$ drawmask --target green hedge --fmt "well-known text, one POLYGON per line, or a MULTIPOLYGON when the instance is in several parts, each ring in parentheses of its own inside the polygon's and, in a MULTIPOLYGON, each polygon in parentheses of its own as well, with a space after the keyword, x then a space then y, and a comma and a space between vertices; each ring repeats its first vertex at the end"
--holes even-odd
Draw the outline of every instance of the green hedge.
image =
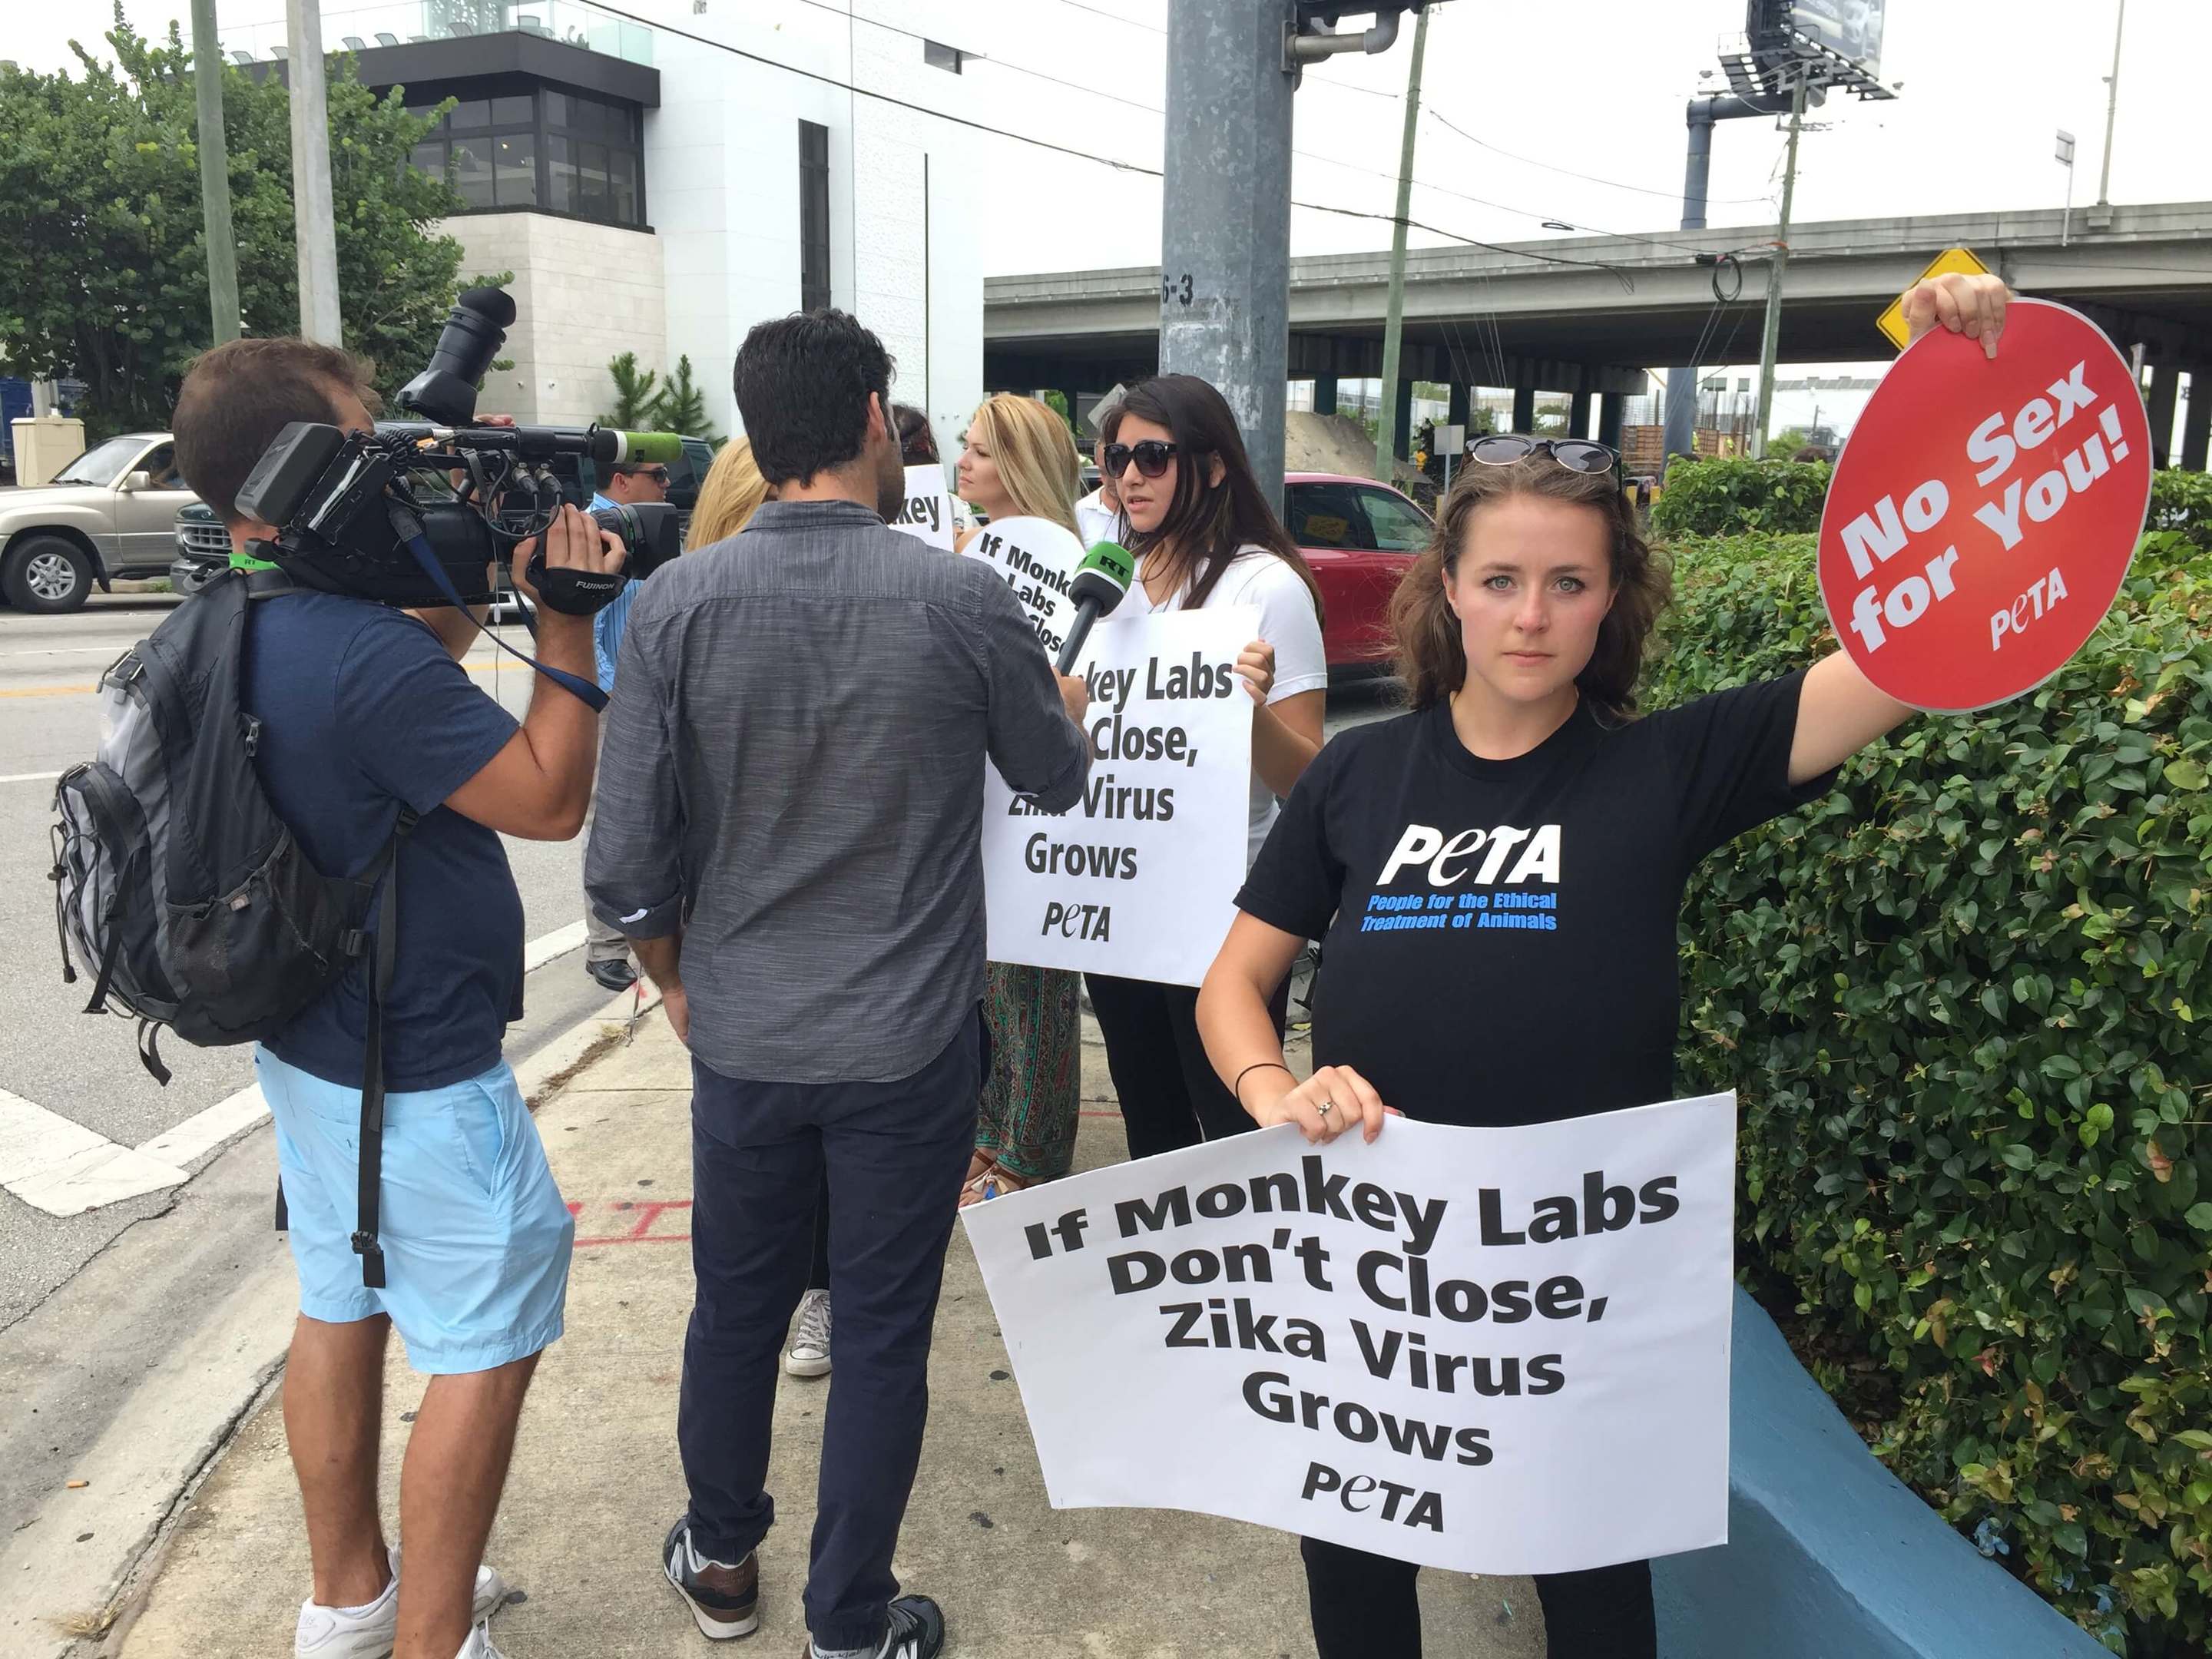
POLYGON ((2182 532, 2195 545, 2212 550, 2212 474, 2164 469, 2153 475, 2149 521, 2152 528, 2182 532))
MULTIPOLYGON (((2203 1653, 2212 1619, 2212 1384, 2205 1340, 2212 1237, 2212 1068, 2205 1057, 2212 1025, 2212 555, 2171 531, 2148 536, 2119 604, 2085 652, 2034 695, 1976 716, 1918 719, 1848 766, 1838 790, 1707 861, 1692 884, 1682 924, 1684 1086, 1741 1091, 1742 1255, 1796 1286, 1814 1350, 1869 1354, 1893 1389, 1871 1434, 1877 1454, 1981 1546, 2117 1652, 2160 1659, 2203 1653)), ((1798 666, 1831 649, 1806 535, 1676 546, 1678 600, 1646 684, 1651 707, 1798 666)))
POLYGON ((1656 536, 1710 538, 1749 532, 1817 532, 1832 470, 1828 464, 1729 458, 1675 462, 1666 473, 1664 485, 1650 506, 1650 527, 1656 536))

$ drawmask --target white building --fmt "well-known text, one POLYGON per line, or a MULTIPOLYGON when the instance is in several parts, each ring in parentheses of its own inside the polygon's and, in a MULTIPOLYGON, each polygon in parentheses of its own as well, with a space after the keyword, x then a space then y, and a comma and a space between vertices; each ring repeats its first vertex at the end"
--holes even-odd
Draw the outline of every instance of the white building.
POLYGON ((982 394, 982 291, 975 133, 936 114, 961 109, 966 89, 957 9, 926 0, 877 0, 880 24, 793 0, 629 0, 624 8, 652 27, 575 0, 410 0, 357 9, 325 0, 325 46, 354 49, 361 80, 377 89, 401 84, 411 106, 461 100, 416 155, 426 171, 451 166, 469 209, 444 224, 466 247, 463 276, 508 271, 520 315, 503 353, 514 365, 488 380, 480 406, 532 422, 588 422, 614 402, 609 360, 625 351, 665 376, 688 354, 715 428, 740 432, 729 379, 735 350, 756 322, 825 304, 849 310, 880 337, 898 363, 895 397, 926 409, 949 455, 982 394))

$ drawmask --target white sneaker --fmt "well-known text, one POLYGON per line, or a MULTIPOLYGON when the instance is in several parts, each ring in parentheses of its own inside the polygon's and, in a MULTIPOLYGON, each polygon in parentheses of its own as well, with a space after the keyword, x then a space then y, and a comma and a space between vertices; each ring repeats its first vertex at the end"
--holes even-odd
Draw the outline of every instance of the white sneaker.
MULTIPOLYGON (((396 1644, 400 1550, 395 1543, 389 1551, 392 1577, 381 1595, 370 1603, 349 1608, 329 1607, 309 1600, 302 1604, 295 1632, 295 1659, 389 1659, 396 1644)), ((478 1566, 471 1609, 471 1620, 485 1621, 503 1605, 508 1589, 495 1568, 478 1566)))
POLYGON ((457 1654, 456 1659, 504 1659, 504 1656, 494 1646, 489 1638, 488 1625, 480 1623, 472 1628, 469 1637, 457 1654))
POLYGON ((830 1347, 831 1323, 830 1292, 826 1289, 809 1289, 799 1304, 796 1326, 783 1359, 784 1370, 794 1377, 817 1377, 828 1374, 831 1368, 830 1347))

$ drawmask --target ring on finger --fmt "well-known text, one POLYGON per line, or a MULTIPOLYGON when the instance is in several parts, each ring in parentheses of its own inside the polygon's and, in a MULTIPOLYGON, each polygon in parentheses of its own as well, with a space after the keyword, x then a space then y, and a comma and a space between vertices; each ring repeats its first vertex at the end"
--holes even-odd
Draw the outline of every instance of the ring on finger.
POLYGON ((1317 1109, 1318 1115, 1324 1117, 1335 1109, 1335 1103, 1332 1100, 1324 1100, 1317 1109))

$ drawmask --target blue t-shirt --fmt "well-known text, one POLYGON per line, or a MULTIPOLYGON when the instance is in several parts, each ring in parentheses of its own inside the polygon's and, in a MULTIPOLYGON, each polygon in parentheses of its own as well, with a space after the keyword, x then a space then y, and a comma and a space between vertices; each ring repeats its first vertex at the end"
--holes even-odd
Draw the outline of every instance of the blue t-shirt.
MULTIPOLYGON (((614 686, 621 641, 633 600, 641 584, 635 581, 626 583, 614 599, 595 614, 593 624, 596 679, 601 690, 611 694, 614 686)), ((590 504, 591 511, 611 509, 617 505, 602 494, 595 494, 590 504)))
MULTIPOLYGON (((521 1015, 524 920, 519 892, 497 833, 442 806, 444 800, 491 760, 519 728, 514 719, 475 685, 428 627, 398 610, 336 595, 298 592, 256 602, 249 623, 245 705, 263 721, 256 763, 265 791, 313 865, 328 876, 357 877, 370 866, 394 828, 403 802, 420 816, 398 858, 398 939, 385 1028, 386 1086, 393 1092, 437 1088, 480 1074, 499 1062, 506 1024, 521 1015)), ((363 961, 265 1045, 279 1058, 332 1084, 357 1088, 362 1081, 368 962, 363 961)))

